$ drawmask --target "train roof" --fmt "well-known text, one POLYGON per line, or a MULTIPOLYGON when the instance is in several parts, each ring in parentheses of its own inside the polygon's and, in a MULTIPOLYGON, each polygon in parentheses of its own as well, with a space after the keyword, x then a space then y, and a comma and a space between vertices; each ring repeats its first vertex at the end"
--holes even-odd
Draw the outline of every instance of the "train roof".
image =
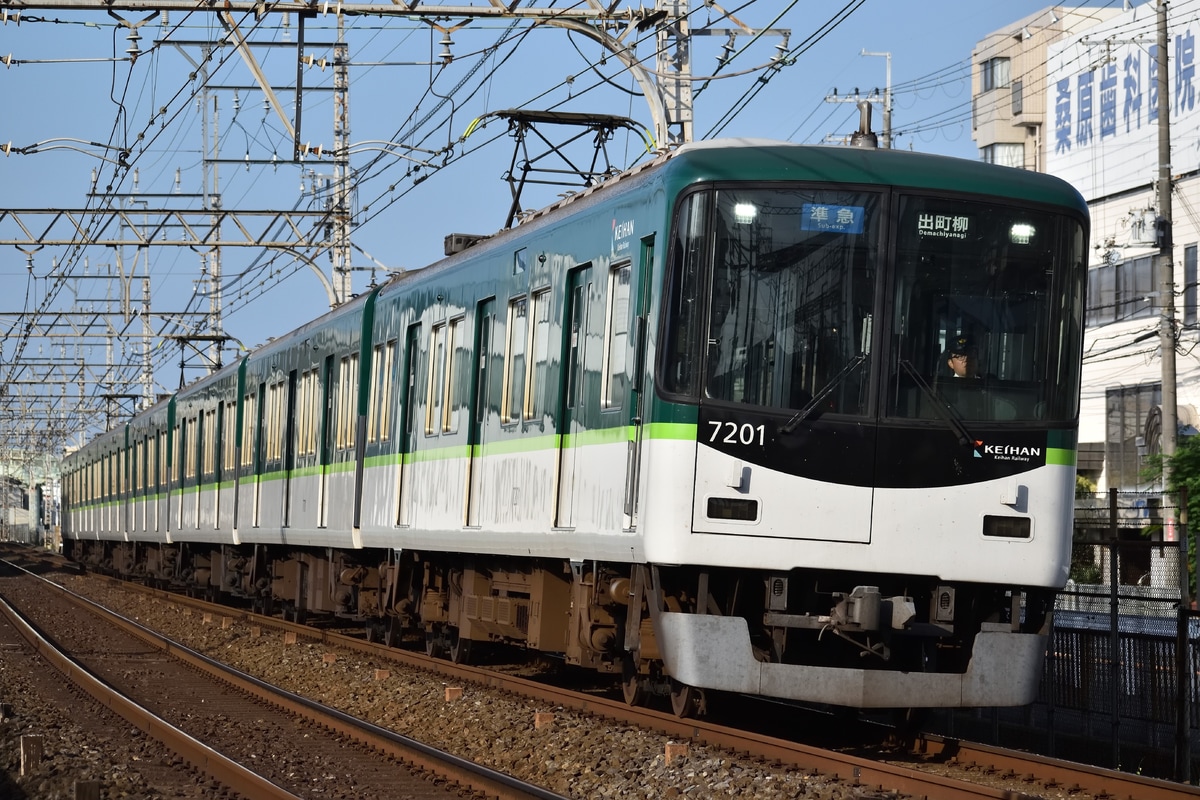
POLYGON ((946 191, 966 191, 1065 206, 1087 213, 1087 204, 1077 190, 1066 181, 1046 173, 985 163, 980 161, 901 150, 864 147, 798 144, 758 139, 726 139, 698 142, 682 146, 671 154, 672 165, 687 183, 732 180, 774 180, 827 181, 946 191))
POLYGON ((1041 202, 1066 206, 1087 214, 1086 202, 1072 184, 1049 174, 960 158, 890 149, 825 145, 810 145, 756 138, 728 138, 689 143, 663 153, 616 176, 526 216, 525 220, 536 219, 626 181, 664 168, 678 184, 730 181, 820 181, 946 191, 967 191, 1029 201, 1034 196, 1041 202))
POLYGON ((1024 202, 1037 202, 1070 208, 1087 217, 1087 202, 1070 183, 1049 174, 959 158, 900 150, 830 145, 810 145, 758 138, 725 138, 690 143, 658 153, 655 157, 520 218, 520 224, 480 238, 479 243, 435 263, 394 277, 381 289, 382 294, 421 275, 429 275, 470 259, 477 252, 521 236, 556 220, 560 216, 636 189, 655 177, 662 177, 677 191, 690 184, 729 181, 825 181, 861 185, 877 185, 933 191, 981 193, 1024 202))

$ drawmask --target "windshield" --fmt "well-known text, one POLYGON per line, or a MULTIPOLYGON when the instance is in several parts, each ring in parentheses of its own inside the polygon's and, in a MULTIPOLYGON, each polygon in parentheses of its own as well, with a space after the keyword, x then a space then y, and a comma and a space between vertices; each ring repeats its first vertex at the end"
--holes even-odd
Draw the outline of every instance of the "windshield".
POLYGON ((1058 215, 1000 205, 918 197, 903 197, 899 199, 895 273, 891 303, 891 328, 895 359, 885 413, 899 417, 930 418, 938 415, 937 402, 963 420, 1008 421, 1071 420, 1077 416, 1083 271, 1079 266, 1084 250, 1081 225, 1058 215))
POLYGON ((688 194, 678 207, 667 290, 667 323, 661 364, 662 388, 672 394, 777 410, 787 415, 786 431, 830 414, 941 421, 960 432, 972 430, 971 422, 1068 422, 1077 418, 1084 281, 1083 223, 1063 215, 1014 205, 843 188, 794 186, 785 188, 722 187, 688 194))
POLYGON ((855 191, 746 189, 717 191, 713 226, 715 245, 707 342, 706 395, 715 400, 800 410, 814 402, 813 412, 862 414, 866 411, 879 233, 879 195, 855 191))

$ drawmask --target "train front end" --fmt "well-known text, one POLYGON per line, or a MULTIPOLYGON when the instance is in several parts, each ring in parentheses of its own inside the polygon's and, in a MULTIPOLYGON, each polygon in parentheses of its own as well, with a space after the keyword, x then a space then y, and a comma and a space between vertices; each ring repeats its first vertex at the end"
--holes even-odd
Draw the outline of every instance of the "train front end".
POLYGON ((656 614, 657 644, 668 672, 683 684, 863 707, 1020 705, 1035 699, 1055 595, 1067 578, 1071 542, 1088 225, 1085 205, 1071 187, 1045 175, 912 154, 846 149, 749 147, 717 167, 698 152, 692 181, 679 194, 666 279, 658 363, 659 413, 695 412, 695 443, 663 442, 661 458, 690 462, 686 476, 659 470, 654 496, 685 495, 689 503, 657 504, 647 517, 647 554, 656 585, 668 600, 656 614))

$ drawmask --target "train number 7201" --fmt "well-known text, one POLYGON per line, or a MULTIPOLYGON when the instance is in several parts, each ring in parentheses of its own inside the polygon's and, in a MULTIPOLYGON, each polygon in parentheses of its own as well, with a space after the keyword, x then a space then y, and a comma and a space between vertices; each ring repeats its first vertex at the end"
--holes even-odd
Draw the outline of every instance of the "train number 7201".
POLYGON ((730 421, 724 421, 710 420, 711 431, 709 439, 710 443, 738 444, 747 446, 756 444, 762 447, 765 443, 765 424, 754 425, 747 423, 740 424, 730 421))

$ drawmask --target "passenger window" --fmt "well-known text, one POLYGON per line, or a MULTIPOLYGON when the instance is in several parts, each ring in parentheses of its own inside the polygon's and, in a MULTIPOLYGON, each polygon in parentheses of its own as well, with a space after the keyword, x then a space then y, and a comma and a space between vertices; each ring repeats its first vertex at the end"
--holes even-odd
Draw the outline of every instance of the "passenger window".
POLYGON ((525 374, 527 318, 527 298, 523 296, 512 300, 509 304, 506 334, 505 365, 502 406, 502 423, 518 422, 522 413, 525 382, 525 374))
POLYGON ((626 263, 610 270, 608 285, 604 362, 603 408, 618 409, 624 404, 627 387, 626 364, 629 330, 629 310, 631 266, 626 263))

